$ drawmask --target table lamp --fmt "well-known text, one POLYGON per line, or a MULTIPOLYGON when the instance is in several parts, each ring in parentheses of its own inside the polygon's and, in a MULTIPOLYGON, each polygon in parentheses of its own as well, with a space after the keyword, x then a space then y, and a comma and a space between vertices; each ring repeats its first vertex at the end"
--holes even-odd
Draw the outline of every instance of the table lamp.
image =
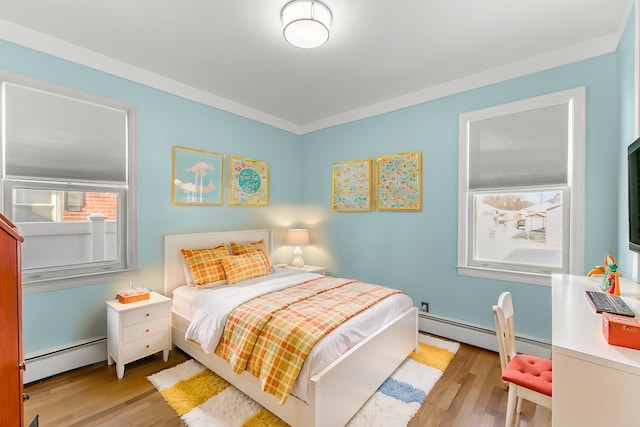
POLYGON ((302 257, 302 253, 301 246, 309 244, 309 235, 307 229, 289 229, 287 235, 286 241, 287 245, 294 246, 293 255, 291 262, 291 266, 298 267, 304 267, 304 261, 302 257))

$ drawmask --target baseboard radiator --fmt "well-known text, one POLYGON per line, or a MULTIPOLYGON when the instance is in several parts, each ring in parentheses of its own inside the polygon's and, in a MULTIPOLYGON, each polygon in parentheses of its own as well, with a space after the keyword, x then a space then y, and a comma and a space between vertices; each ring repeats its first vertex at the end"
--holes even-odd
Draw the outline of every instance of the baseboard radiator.
MULTIPOLYGON (((487 349, 497 352, 497 339, 495 330, 482 326, 469 323, 455 319, 451 319, 430 313, 419 312, 419 329, 424 332, 487 349)), ((516 347, 518 352, 534 355, 547 358, 551 358, 551 346, 550 342, 536 338, 518 335, 516 338, 516 347)))
MULTIPOLYGON (((107 337, 96 337, 63 346, 49 349, 34 353, 27 354, 25 359, 27 368, 24 372, 24 383, 26 384, 77 368, 107 360, 107 337)), ((428 313, 419 312, 419 329, 424 332, 487 349, 497 352, 497 340, 494 330, 481 326, 428 313)), ((534 338, 522 336, 517 336, 517 347, 519 352, 536 355, 549 358, 551 356, 550 343, 534 338)))
POLYGON ((64 372, 81 367, 107 360, 107 337, 95 337, 87 340, 80 341, 63 346, 32 353, 25 355, 26 368, 24 372, 23 381, 26 384, 64 372))

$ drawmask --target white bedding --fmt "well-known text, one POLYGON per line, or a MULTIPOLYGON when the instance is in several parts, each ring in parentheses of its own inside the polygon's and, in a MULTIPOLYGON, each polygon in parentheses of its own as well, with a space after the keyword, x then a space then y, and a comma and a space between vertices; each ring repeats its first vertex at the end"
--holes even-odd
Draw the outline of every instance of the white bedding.
MULTIPOLYGON (((260 278, 249 280, 233 286, 223 286, 210 289, 198 289, 194 287, 184 286, 177 288, 173 291, 173 311, 191 321, 185 338, 200 342, 205 353, 212 353, 221 337, 227 317, 236 306, 254 297, 291 286, 318 277, 318 274, 286 269, 276 269, 275 273, 260 278)), ((348 320, 318 342, 309 355, 294 386, 292 394, 307 402, 307 387, 310 378, 321 371, 341 355, 375 331, 383 324, 393 319, 413 306, 412 299, 405 294, 394 294, 361 313, 348 320)))

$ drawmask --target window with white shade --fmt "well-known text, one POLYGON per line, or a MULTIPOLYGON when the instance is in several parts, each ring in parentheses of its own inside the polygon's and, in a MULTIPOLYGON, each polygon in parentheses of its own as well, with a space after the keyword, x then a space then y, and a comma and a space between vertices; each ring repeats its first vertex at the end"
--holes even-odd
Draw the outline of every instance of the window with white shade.
POLYGON ((136 263, 136 205, 133 163, 135 151, 134 131, 135 109, 131 106, 117 101, 35 80, 0 74, 2 95, 2 153, 0 157, 2 168, 2 208, 5 215, 15 224, 25 240, 22 246, 23 283, 86 282, 89 275, 100 281, 101 276, 134 268, 136 263))
POLYGON ((458 270, 460 274, 542 284, 550 283, 551 273, 578 273, 582 271, 583 220, 581 215, 584 198, 584 88, 579 88, 462 114, 459 119, 459 217, 458 270))

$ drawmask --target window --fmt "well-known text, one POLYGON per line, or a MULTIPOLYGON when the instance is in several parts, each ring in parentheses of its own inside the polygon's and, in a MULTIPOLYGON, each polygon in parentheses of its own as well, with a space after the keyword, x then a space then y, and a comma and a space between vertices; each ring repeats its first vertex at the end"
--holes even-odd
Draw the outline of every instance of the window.
POLYGON ((2 209, 17 227, 25 239, 22 248, 23 280, 24 284, 41 284, 50 288, 105 280, 104 275, 136 268, 136 204, 133 168, 135 145, 133 128, 135 113, 133 107, 119 102, 66 88, 13 76, 0 75, 2 98, 2 153, 0 157, 2 169, 2 209))
POLYGON ((584 197, 584 87, 459 115, 460 116, 459 169, 459 221, 458 270, 459 274, 549 285, 551 273, 581 273, 583 265, 583 221, 581 215, 584 197))

